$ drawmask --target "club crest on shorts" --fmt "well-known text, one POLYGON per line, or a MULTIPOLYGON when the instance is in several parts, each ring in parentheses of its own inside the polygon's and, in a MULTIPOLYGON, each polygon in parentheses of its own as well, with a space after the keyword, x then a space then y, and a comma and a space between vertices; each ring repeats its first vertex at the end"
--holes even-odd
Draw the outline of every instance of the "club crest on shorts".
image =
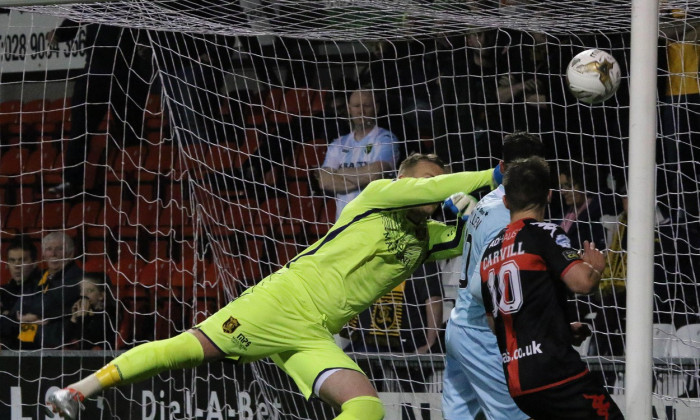
POLYGON ((222 324, 222 329, 224 333, 229 334, 233 333, 240 325, 240 322, 235 318, 231 316, 231 317, 222 324))

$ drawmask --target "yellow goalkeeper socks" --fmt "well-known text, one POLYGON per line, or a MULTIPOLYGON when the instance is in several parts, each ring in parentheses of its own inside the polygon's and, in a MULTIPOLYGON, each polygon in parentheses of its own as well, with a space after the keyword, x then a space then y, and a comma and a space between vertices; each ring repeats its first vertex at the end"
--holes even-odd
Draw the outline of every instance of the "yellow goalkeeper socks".
POLYGON ((359 396, 351 399, 342 404, 340 415, 336 417, 336 420, 383 420, 385 413, 382 402, 379 398, 367 396, 359 396))
POLYGON ((111 386, 128 384, 147 379, 165 370, 188 368, 195 367, 202 363, 204 357, 203 350, 199 341, 193 334, 185 332, 173 338, 146 343, 136 347, 122 354, 100 370, 95 374, 103 389, 111 386))

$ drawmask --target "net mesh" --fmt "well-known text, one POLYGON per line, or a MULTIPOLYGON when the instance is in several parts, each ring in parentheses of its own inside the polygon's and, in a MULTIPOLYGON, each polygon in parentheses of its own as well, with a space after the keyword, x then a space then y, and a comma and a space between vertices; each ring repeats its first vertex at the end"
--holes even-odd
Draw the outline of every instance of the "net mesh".
MULTIPOLYGON (((327 233, 336 217, 335 191, 321 184, 317 168, 323 167, 330 142, 354 128, 346 103, 353 90, 371 89, 377 102, 378 125, 394 133, 395 162, 412 152, 436 152, 456 170, 489 169, 499 160, 502 136, 518 129, 541 135, 556 173, 563 173, 549 215, 573 226, 574 240, 593 239, 609 252, 605 286, 600 293, 572 298, 572 314, 594 325, 594 336, 580 350, 615 395, 623 392, 625 248, 624 203, 628 146, 629 2, 437 1, 240 1, 232 2, 198 1, 141 1, 18 8, 3 14, 2 86, 0 90, 0 220, 3 261, 11 241, 21 233, 35 245, 50 232, 65 232, 75 241, 75 258, 84 271, 106 273, 112 284, 92 339, 62 329, 59 339, 21 344, 22 348, 123 350, 145 341, 172 336, 196 324, 327 233), (615 98, 592 107, 576 101, 567 90, 564 74, 570 58, 582 50, 595 47, 611 52, 622 66, 623 82, 615 98), (83 24, 65 24, 57 46, 50 45, 46 32, 60 25, 63 17, 83 24), (583 195, 589 204, 585 216, 572 217, 570 200, 583 195), (61 195, 50 189, 67 181, 72 183, 61 195)), ((681 398, 697 396, 699 296, 695 273, 698 255, 698 179, 694 155, 699 134, 697 58, 698 42, 691 27, 700 20, 700 6, 693 1, 662 2, 659 74, 659 128, 655 278, 655 404, 677 406, 681 398)), ((444 342, 428 325, 429 298, 435 297, 441 325, 455 299, 460 262, 452 261, 437 268, 427 267, 375 306, 337 340, 353 339, 351 347, 396 417, 404 410, 439 417, 444 342), (416 343, 423 343, 437 335, 431 356, 414 356, 416 343), (366 348, 378 342, 392 347, 393 356, 372 354, 366 348), (398 330, 377 321, 391 313, 398 330)), ((118 416, 151 418, 151 401, 195 398, 195 405, 215 413, 211 396, 219 383, 233 396, 221 403, 245 418, 249 410, 299 418, 331 418, 329 408, 305 402, 289 379, 272 364, 263 360, 242 373, 225 368, 173 374, 168 381, 115 391, 126 413, 112 406, 118 416), (267 408, 250 403, 263 400, 267 408)), ((33 374, 25 368, 7 378, 19 387, 27 387, 33 374)), ((39 369, 38 383, 53 379, 70 383, 71 372, 54 374, 39 369)), ((2 394, 0 409, 10 410, 14 401, 2 394)), ((19 327, 12 315, 5 313, 2 322, 19 327)), ((3 263, 3 285, 12 277, 3 263)), ((5 335, 2 346, 20 346, 5 335)), ((25 396, 26 410, 39 408, 25 396)), ((73 313, 72 301, 63 312, 73 313)))

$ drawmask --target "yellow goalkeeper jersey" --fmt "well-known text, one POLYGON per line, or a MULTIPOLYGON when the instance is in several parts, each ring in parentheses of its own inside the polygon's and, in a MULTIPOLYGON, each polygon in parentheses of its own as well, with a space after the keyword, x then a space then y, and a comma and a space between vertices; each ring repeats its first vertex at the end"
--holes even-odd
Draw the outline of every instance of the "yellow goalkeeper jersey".
MULTIPOLYGON (((338 220, 327 234, 295 257, 280 270, 267 277, 249 291, 256 289, 270 289, 264 283, 273 282, 274 286, 270 290, 309 300, 326 321, 326 325, 330 332, 337 333, 348 320, 368 307, 371 303, 391 290, 411 275, 417 267, 426 261, 453 257, 462 253, 463 225, 461 220, 454 227, 431 220, 416 225, 405 216, 408 208, 434 203, 440 203, 455 192, 469 193, 491 183, 493 170, 442 175, 430 178, 403 178, 395 180, 377 180, 366 186, 362 193, 345 207, 338 220)), ((296 299, 287 299, 285 303, 295 305, 296 299)))

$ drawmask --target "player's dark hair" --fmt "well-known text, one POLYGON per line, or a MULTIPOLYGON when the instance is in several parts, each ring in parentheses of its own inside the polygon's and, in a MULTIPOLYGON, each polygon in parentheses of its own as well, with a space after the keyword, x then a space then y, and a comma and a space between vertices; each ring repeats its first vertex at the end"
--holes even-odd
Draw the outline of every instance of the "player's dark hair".
POLYGON ((8 254, 10 250, 20 250, 29 252, 32 262, 37 261, 38 256, 38 252, 36 247, 30 238, 21 235, 14 237, 7 249, 8 254))
POLYGON ((550 190, 550 177, 549 166, 543 158, 539 157, 533 157, 528 159, 518 160, 510 164, 504 176, 503 184, 510 211, 512 212, 546 207, 548 203, 548 198, 550 190))
POLYGON ((417 165, 420 161, 426 161, 434 164, 441 167, 444 171, 448 172, 446 166, 443 160, 436 154, 431 154, 413 153, 403 160, 399 167, 398 174, 402 175, 417 165))
POLYGON ((503 147, 502 154, 504 163, 508 164, 520 159, 525 159, 536 156, 545 158, 544 146, 538 136, 525 132, 515 132, 508 135, 503 138, 503 147))

